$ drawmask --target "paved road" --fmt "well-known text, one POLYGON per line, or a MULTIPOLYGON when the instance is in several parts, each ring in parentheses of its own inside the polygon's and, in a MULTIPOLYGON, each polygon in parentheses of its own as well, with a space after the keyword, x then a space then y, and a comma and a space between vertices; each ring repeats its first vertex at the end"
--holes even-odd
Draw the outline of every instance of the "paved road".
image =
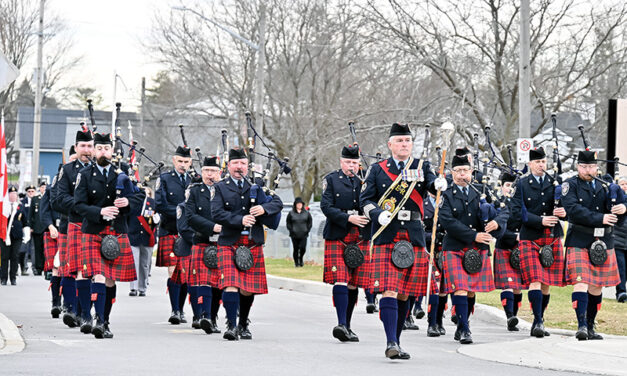
MULTIPOLYGON (((467 375, 560 375, 565 373, 528 368, 475 359, 457 352, 460 345, 452 340, 453 326, 446 327, 450 334, 436 339, 425 337, 425 319, 418 321, 421 331, 403 333, 402 345, 412 356, 411 361, 389 361, 384 356, 385 336, 377 315, 367 315, 361 298, 353 321, 353 328, 362 341, 356 344, 342 344, 332 338, 331 331, 335 321, 335 314, 328 297, 271 288, 269 295, 256 298, 251 316, 253 341, 226 342, 220 335, 207 335, 200 330, 193 330, 189 325, 173 326, 166 322, 168 315, 168 298, 165 294, 165 270, 153 269, 152 283, 146 298, 128 297, 128 283, 118 285, 118 297, 111 316, 111 327, 116 337, 111 340, 97 340, 50 318, 48 283, 39 277, 20 277, 18 287, 0 287, 0 311, 19 325, 27 347, 20 353, 0 356, 0 375, 38 374, 125 375, 163 374, 176 375, 188 373, 275 375, 345 375, 376 374, 415 375, 419 372, 467 375)), ((529 338, 527 332, 512 334, 480 317, 475 317, 472 322, 473 336, 478 344, 505 342, 529 338)))

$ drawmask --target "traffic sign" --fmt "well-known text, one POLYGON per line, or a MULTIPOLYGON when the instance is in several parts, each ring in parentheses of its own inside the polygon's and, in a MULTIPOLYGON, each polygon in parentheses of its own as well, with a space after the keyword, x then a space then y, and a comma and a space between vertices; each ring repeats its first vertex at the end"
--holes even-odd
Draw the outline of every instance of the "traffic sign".
POLYGON ((517 141, 517 162, 520 164, 529 162, 529 152, 533 147, 533 139, 529 138, 518 138, 517 141))

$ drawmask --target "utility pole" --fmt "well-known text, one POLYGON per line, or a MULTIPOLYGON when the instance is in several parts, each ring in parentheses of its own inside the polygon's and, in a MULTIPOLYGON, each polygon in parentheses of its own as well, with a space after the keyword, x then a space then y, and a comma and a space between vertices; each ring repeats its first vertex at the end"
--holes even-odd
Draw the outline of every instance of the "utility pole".
POLYGON ((263 99, 265 67, 266 60, 265 49, 265 37, 266 15, 266 6, 264 0, 259 0, 259 37, 257 55, 256 83, 255 102, 254 106, 255 108, 255 122, 257 130, 260 136, 263 136, 263 99))
POLYGON ((140 99, 141 97, 140 118, 140 123, 139 138, 143 140, 144 132, 144 115, 145 107, 144 109, 146 97, 145 94, 145 84, 146 82, 145 77, 142 77, 141 82, 141 94, 140 99))
POLYGON ((519 138, 529 138, 531 134, 530 129, 530 117, 531 113, 530 104, 530 19, 530 0, 521 0, 520 17, 520 45, 519 70, 519 138))
POLYGON ((117 78, 118 76, 116 71, 114 71, 114 76, 113 97, 112 118, 111 129, 111 133, 114 137, 116 133, 115 125, 116 117, 116 108, 117 82, 117 78))
POLYGON ((43 80, 44 76, 43 71, 43 47, 44 17, 44 6, 45 0, 40 0, 39 23, 37 59, 36 78, 37 76, 34 110, 33 144, 33 154, 31 170, 31 183, 36 186, 38 181, 40 149, 40 139, 42 115, 43 89, 43 80))

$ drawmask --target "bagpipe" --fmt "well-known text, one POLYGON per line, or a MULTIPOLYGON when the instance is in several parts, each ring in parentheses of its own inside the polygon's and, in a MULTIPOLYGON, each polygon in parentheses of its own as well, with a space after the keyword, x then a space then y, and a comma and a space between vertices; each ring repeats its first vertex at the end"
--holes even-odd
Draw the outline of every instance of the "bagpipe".
POLYGON ((373 155, 365 154, 362 150, 358 141, 356 133, 355 122, 353 121, 348 121, 349 133, 351 137, 353 147, 356 146, 359 148, 360 162, 358 173, 354 175, 359 178, 362 183, 365 181, 367 171, 370 166, 370 164, 366 158, 372 159, 376 163, 381 161, 384 159, 381 153, 377 152, 373 155))

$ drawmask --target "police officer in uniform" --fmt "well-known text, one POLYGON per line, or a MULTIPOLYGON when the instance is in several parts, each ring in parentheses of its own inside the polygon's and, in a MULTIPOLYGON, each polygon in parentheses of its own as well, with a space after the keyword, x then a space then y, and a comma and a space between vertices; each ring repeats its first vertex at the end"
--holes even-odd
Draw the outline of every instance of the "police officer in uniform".
POLYGON ((43 234, 44 250, 44 266, 43 271, 50 274, 50 289, 52 296, 52 303, 51 314, 53 318, 58 318, 62 310, 60 292, 60 285, 61 279, 58 272, 58 265, 54 261, 58 251, 60 218, 59 214, 51 208, 51 192, 56 183, 58 175, 55 175, 50 185, 46 186, 46 190, 42 197, 40 205, 40 220, 45 231, 43 234))
POLYGON ((325 241, 324 268, 324 282, 333 285, 333 301, 338 319, 338 325, 333 328, 333 336, 342 342, 358 342, 359 338, 351 329, 351 320, 353 311, 357 301, 359 287, 366 289, 370 287, 370 265, 368 251, 368 233, 366 229, 370 220, 364 216, 359 207, 359 196, 361 189, 361 182, 357 174, 359 167, 359 146, 346 146, 342 149, 340 161, 340 169, 327 174, 323 181, 323 189, 320 207, 327 219, 325 223, 323 234, 325 241), (345 248, 351 244, 356 244, 363 255, 362 265, 350 267, 346 264, 344 256, 345 248))
POLYGON ((218 268, 209 268, 203 261, 205 250, 209 246, 217 247, 218 236, 222 230, 222 226, 213 220, 211 212, 211 201, 215 193, 215 184, 220 181, 220 165, 217 157, 205 157, 201 170, 202 182, 189 187, 190 192, 185 207, 185 213, 189 225, 194 232, 192 254, 188 279, 191 302, 195 312, 194 322, 208 334, 220 333, 216 322, 221 292, 218 288, 220 277, 220 272, 218 268))
POLYGON ((9 200, 9 215, 7 219, 6 238, 0 239, 1 255, 0 284, 7 285, 7 280, 10 279, 11 285, 16 285, 18 264, 18 254, 26 233, 30 234, 30 229, 28 226, 27 213, 24 211, 23 206, 18 199, 17 188, 11 185, 8 190, 9 200))
MULTIPOLYGON (((115 281, 128 282, 136 279, 133 256, 127 234, 127 217, 132 214, 136 215, 140 212, 145 196, 144 192, 138 189, 127 192, 116 190, 119 184, 118 176, 123 172, 111 165, 113 143, 110 134, 95 133, 94 138, 94 151, 95 163, 81 170, 76 181, 74 196, 76 212, 84 219, 81 226, 83 251, 81 264, 84 277, 93 279, 89 298, 94 302, 95 318, 91 332, 97 338, 112 338, 113 336, 109 328, 109 317, 116 294, 115 281), (106 258, 100 250, 104 238, 109 235, 116 239, 120 253, 113 259, 106 258)), ((82 307, 89 306, 89 301, 81 302, 82 307)))
POLYGON ((549 286, 564 286, 563 276, 564 262, 562 241, 563 231, 558 220, 566 218, 566 212, 563 207, 555 206, 555 188, 560 182, 545 172, 547 159, 544 149, 540 147, 529 151, 529 174, 521 177, 515 189, 515 193, 512 202, 512 215, 522 221, 519 237, 520 260, 523 285, 529 286, 528 296, 534 315, 534 319, 530 335, 540 338, 549 335, 544 326, 544 313, 549 303, 550 297, 549 286), (545 246, 551 247, 550 257, 555 259, 550 266, 546 257, 543 265, 540 250, 545 246))
MULTIPOLYGON (((38 190, 31 199, 30 209, 28 215, 29 225, 32 231, 32 239, 34 251, 33 272, 34 275, 41 275, 44 269, 44 232, 46 228, 42 222, 40 216, 42 195, 38 190)), ((45 188, 45 182, 39 184, 45 188)))
POLYGON ((76 134, 75 142, 76 160, 65 164, 59 173, 56 186, 56 191, 52 198, 52 208, 56 211, 68 216, 66 246, 61 248, 59 258, 60 262, 59 274, 62 278, 61 282, 63 299, 66 310, 63 316, 63 322, 70 327, 80 326, 82 332, 86 334, 91 333, 90 293, 91 287, 91 281, 82 277, 81 262, 82 242, 81 224, 83 219, 76 211, 74 207, 74 191, 77 177, 80 170, 89 165, 93 150, 93 135, 83 124, 83 129, 76 134), (88 306, 81 309, 81 302, 89 302, 88 306), (76 299, 78 290, 78 300, 76 299))
POLYGON ((577 175, 567 180, 562 186, 562 201, 568 215, 569 225, 565 243, 566 251, 565 279, 567 284, 573 285, 572 300, 578 322, 578 329, 575 337, 579 340, 599 340, 604 338, 595 331, 595 319, 602 302, 602 287, 607 286, 616 286, 620 281, 614 249, 614 239, 613 230, 615 225, 622 223, 625 219, 626 208, 621 190, 614 191, 602 185, 602 181, 594 179, 598 171, 596 153, 591 151, 580 151, 578 155, 577 175))
MULTIPOLYGON (((522 275, 520 269, 520 258, 514 258, 514 264, 512 264, 512 254, 518 247, 518 236, 520 225, 520 218, 512 215, 510 215, 508 219, 506 228, 502 236, 498 238, 495 248, 494 263, 494 271, 495 287, 502 290, 500 297, 507 319, 507 329, 510 331, 518 331, 518 322, 517 313, 522 301, 522 289, 526 288, 522 281, 522 275)), ((512 203, 511 195, 516 176, 505 171, 500 177, 502 201, 511 213, 512 203)))
POLYGON ((263 252, 264 234, 263 221, 280 214, 283 204, 278 195, 271 195, 271 200, 267 202, 251 202, 251 190, 259 187, 250 184, 246 178, 249 166, 247 157, 243 149, 230 149, 229 154, 228 170, 230 177, 215 184, 215 194, 211 204, 212 219, 223 227, 218 240, 218 248, 220 276, 219 288, 223 289, 222 302, 227 313, 228 327, 223 336, 226 340, 252 339, 252 335, 248 327, 248 318, 255 294, 267 294, 267 284, 263 252), (235 264, 236 255, 241 255, 238 260, 247 262, 235 264), (239 322, 236 328, 238 306, 239 308, 239 322))
MULTIPOLYGON (((382 297, 379 302, 380 317, 386 333, 387 345, 385 352, 386 357, 393 359, 409 359, 410 355, 402 350, 399 344, 400 336, 408 311, 408 296, 412 295, 417 296, 426 295, 426 287, 428 264, 428 255, 425 249, 425 236, 422 222, 423 198, 434 185, 439 189, 446 189, 446 179, 436 179, 427 161, 422 161, 422 168, 418 169, 421 162, 411 157, 413 141, 409 126, 394 123, 391 128, 387 145, 391 152, 391 157, 370 167, 360 197, 360 205, 366 217, 372 221, 372 227, 371 286, 374 292, 382 292, 382 297), (392 260, 393 255, 396 263, 392 260)), ((432 278, 431 293, 437 295, 437 282, 432 278)))
POLYGON ((472 313, 476 292, 488 292, 494 290, 494 283, 489 254, 489 245, 497 231, 506 226, 508 212, 504 210, 485 224, 480 215, 480 195, 470 185, 472 172, 470 162, 466 156, 454 156, 451 164, 452 168, 452 184, 442 195, 442 206, 439 212, 439 220, 446 233, 443 240, 443 273, 445 293, 451 293, 454 306, 458 321, 454 339, 459 340, 461 344, 469 344, 473 342, 468 323, 468 316, 472 313), (474 254, 474 259, 469 258, 474 254))
POLYGON ((191 165, 191 157, 190 148, 178 146, 172 160, 174 169, 161 174, 155 186, 155 198, 157 210, 161 217, 161 221, 159 229, 159 237, 156 267, 168 267, 168 279, 167 284, 171 305, 172 312, 168 321, 174 325, 187 322, 183 312, 187 291, 185 267, 184 263, 187 259, 179 261, 174 252, 174 244, 177 238, 176 215, 176 206, 185 201, 185 192, 192 179, 187 172, 191 165))

